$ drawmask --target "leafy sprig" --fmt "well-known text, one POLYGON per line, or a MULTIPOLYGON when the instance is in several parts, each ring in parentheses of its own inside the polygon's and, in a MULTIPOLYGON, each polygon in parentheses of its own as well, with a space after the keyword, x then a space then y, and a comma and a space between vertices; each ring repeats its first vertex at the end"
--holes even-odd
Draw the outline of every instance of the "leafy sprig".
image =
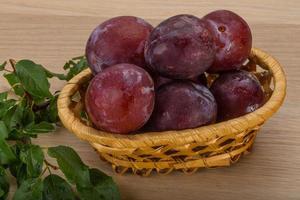
POLYGON ((86 68, 87 64, 85 57, 77 57, 67 62, 64 66, 65 74, 52 73, 41 65, 29 60, 21 60, 17 62, 13 60, 9 60, 10 68, 8 68, 7 61, 0 65, 0 70, 11 87, 10 90, 0 93, 0 200, 6 199, 8 195, 10 184, 7 177, 9 173, 16 178, 18 187, 13 197, 14 200, 55 200, 66 199, 71 200, 75 199, 90 200, 96 199, 107 200, 116 200, 120 199, 119 191, 113 179, 97 169, 91 168, 84 164, 77 153, 72 148, 65 146, 49 147, 46 153, 41 146, 33 144, 31 138, 36 138, 40 134, 44 134, 54 131, 59 120, 57 112, 57 99, 60 91, 51 93, 49 79, 55 77, 61 80, 69 80, 84 69, 86 68), (45 157, 51 157, 57 160, 57 166, 49 162, 45 157), (60 169, 66 178, 61 177, 53 173, 53 171, 60 169))

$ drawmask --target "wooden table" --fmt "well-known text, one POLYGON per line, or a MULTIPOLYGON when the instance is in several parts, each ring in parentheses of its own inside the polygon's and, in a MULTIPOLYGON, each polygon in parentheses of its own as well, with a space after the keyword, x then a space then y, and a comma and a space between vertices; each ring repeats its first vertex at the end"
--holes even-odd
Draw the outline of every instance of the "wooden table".
MULTIPOLYGON (((278 113, 266 123, 257 138, 253 153, 243 159, 237 164, 229 168, 202 170, 192 176, 176 173, 166 176, 155 175, 145 178, 128 174, 124 176, 112 175, 119 185, 123 199, 132 200, 174 199, 172 200, 217 199, 300 199, 300 66, 300 1, 296 0, 277 1, 273 0, 222 1, 212 0, 207 1, 199 0, 174 0, 170 1, 154 0, 141 1, 135 0, 91 0, 79 1, 57 0, 46 1, 30 0, 0 0, 0 60, 29 58, 45 66, 54 71, 62 71, 62 66, 67 59, 83 54, 86 41, 92 29, 104 20, 117 15, 135 15, 144 18, 155 25, 167 17, 181 13, 189 13, 200 17, 210 11, 223 8, 232 10, 243 16, 250 24, 254 37, 254 46, 261 48, 272 54, 283 64, 288 79, 288 93, 284 104, 278 113)), ((111 175, 111 170, 109 165, 101 161, 96 154, 88 144, 79 140, 63 128, 59 128, 55 133, 46 135, 35 141, 42 146, 51 146, 60 144, 69 145, 77 149, 86 164, 100 168, 111 175)), ((53 83, 53 89, 60 89, 64 83, 56 80, 53 83)), ((8 87, 1 78, 0 91, 8 87)))

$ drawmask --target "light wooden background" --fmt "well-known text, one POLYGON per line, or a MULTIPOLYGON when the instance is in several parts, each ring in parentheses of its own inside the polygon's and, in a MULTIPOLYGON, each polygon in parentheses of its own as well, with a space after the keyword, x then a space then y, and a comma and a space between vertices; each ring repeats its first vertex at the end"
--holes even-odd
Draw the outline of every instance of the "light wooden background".
MULTIPOLYGON (((237 164, 229 168, 202 170, 192 176, 176 173, 166 176, 153 175, 147 178, 129 175, 121 176, 113 175, 119 186, 124 200, 164 200, 168 199, 181 200, 203 199, 207 200, 248 199, 300 199, 300 78, 300 0, 249 0, 245 1, 189 0, 90 0, 73 1, 69 0, 53 0, 49 1, 29 0, 0 0, 0 62, 10 58, 20 59, 29 58, 46 66, 53 71, 61 71, 62 66, 67 59, 83 54, 86 41, 92 29, 104 20, 117 15, 135 15, 144 18, 156 26, 163 18, 182 13, 189 13, 200 17, 209 12, 216 9, 230 9, 243 16, 250 24, 254 37, 254 46, 261 48, 275 56, 284 66, 288 81, 288 92, 286 100, 283 106, 277 114, 265 124, 258 137, 252 154, 243 159, 237 164)), ((54 133, 41 137, 36 142, 44 146, 50 146, 62 144, 71 146, 78 150, 83 159, 87 164, 100 168, 111 175, 110 166, 100 160, 92 149, 87 143, 80 141, 62 127, 54 133)), ((59 89, 63 86, 64 82, 54 81, 54 89, 59 89)), ((0 84, 0 91, 8 88, 2 78, 0 84)))

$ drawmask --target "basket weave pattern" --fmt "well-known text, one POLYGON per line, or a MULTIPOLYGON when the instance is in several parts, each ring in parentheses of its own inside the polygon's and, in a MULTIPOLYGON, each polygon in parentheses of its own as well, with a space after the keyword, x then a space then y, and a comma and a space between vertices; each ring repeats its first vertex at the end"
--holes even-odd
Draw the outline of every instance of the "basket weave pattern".
MULTIPOLYGON (((87 125, 79 116, 79 112, 83 109, 83 101, 75 102, 71 99, 82 85, 90 80, 92 75, 89 69, 82 72, 69 81, 66 86, 62 90, 58 100, 58 111, 62 122, 68 130, 78 136, 80 139, 88 141, 97 151, 102 158, 111 164, 115 172, 123 174, 128 171, 147 176, 154 170, 161 174, 166 174, 174 170, 181 170, 186 173, 193 173, 200 168, 209 168, 214 167, 227 166, 238 161, 242 155, 249 152, 254 142, 257 132, 263 124, 272 114, 276 112, 284 100, 286 89, 286 82, 283 70, 280 65, 273 57, 258 49, 253 48, 250 56, 248 65, 257 66, 264 70, 264 72, 271 74, 270 79, 265 79, 261 82, 266 95, 271 97, 260 109, 241 117, 224 122, 198 128, 175 131, 155 132, 132 135, 125 135, 111 134, 103 131, 97 130, 92 127, 87 125)), ((265 73, 254 72, 259 76, 265 73)))

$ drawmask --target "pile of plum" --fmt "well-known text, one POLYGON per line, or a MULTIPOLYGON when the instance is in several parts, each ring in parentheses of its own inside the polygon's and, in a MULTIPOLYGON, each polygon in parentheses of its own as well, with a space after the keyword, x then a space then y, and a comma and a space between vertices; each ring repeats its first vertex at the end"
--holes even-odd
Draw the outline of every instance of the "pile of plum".
POLYGON ((94 29, 90 36, 86 46, 86 57, 94 76, 86 92, 85 101, 86 111, 96 128, 109 132, 122 134, 137 133, 141 130, 146 131, 155 131, 178 130, 197 127, 231 119, 253 111, 260 107, 264 102, 264 92, 258 80, 249 72, 241 69, 250 54, 252 43, 252 36, 248 24, 239 16, 231 11, 219 10, 210 13, 201 19, 191 15, 178 15, 167 19, 154 28, 144 20, 133 16, 122 16, 113 18, 104 22, 94 29), (209 85, 207 79, 208 74, 216 74, 217 78, 209 85))

